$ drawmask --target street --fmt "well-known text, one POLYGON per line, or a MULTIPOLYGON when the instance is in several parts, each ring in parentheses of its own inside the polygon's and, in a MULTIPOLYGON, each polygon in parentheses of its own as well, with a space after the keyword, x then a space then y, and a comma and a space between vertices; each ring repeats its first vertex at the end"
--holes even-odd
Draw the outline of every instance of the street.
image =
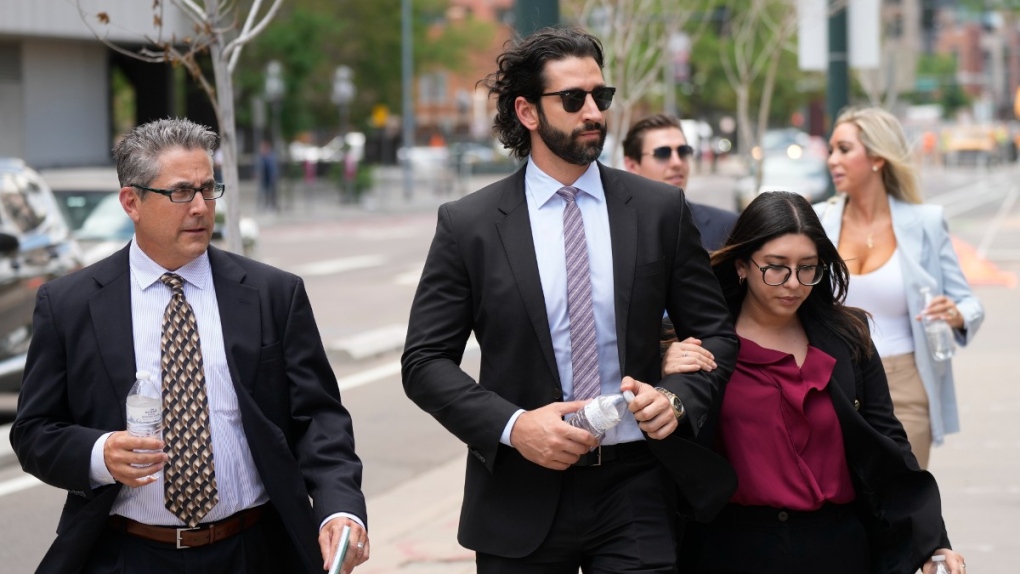
MULTIPOLYGON (((371 503, 433 470, 464 457, 464 446, 406 398, 399 379, 399 355, 410 304, 435 225, 437 197, 412 210, 378 209, 357 214, 352 207, 330 220, 324 211, 306 211, 299 202, 287 216, 261 215, 261 260, 303 276, 347 407, 354 418, 358 452, 365 465, 363 488, 371 503)), ((1020 428, 1020 387, 1016 386, 1014 327, 1020 320, 1016 291, 1000 284, 974 286, 986 309, 986 321, 971 347, 958 350, 954 365, 964 430, 933 451, 931 470, 941 486, 946 525, 955 548, 966 556, 969 574, 1007 572, 1020 548, 1020 428)), ((1020 273, 1020 207, 1016 206, 1020 168, 1010 166, 984 171, 971 168, 935 169, 925 173, 922 185, 928 201, 945 205, 951 231, 1004 272, 1020 273)), ((52 539, 65 494, 29 478, 9 458, 0 469, 0 563, 4 572, 16 574, 32 571, 52 539)), ((732 207, 733 176, 718 174, 692 177, 689 198, 725 208, 732 207)), ((403 518, 395 514, 370 516, 370 531, 391 529, 403 518)), ((364 570, 394 551, 373 537, 373 557, 364 570)), ((478 353, 468 351, 463 367, 471 373, 477 369, 478 353)), ((427 501, 405 500, 408 509, 427 501)))

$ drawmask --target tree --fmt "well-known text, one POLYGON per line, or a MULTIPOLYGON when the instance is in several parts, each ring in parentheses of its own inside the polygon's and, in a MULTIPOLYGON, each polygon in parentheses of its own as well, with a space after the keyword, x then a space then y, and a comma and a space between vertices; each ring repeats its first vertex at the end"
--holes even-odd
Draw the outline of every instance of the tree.
POLYGON ((610 157, 616 158, 615 147, 622 139, 631 122, 632 110, 636 104, 647 99, 655 88, 662 85, 664 67, 671 65, 668 43, 671 33, 690 28, 690 23, 699 22, 691 34, 697 37, 707 21, 704 15, 710 13, 715 0, 700 0, 689 3, 678 3, 668 0, 568 0, 565 4, 567 9, 602 41, 605 53, 605 75, 607 83, 618 88, 609 115, 609 131, 613 147, 607 150, 610 157))
MULTIPOLYGON (((233 76, 243 48, 267 27, 282 4, 282 0, 272 0, 268 7, 263 6, 263 0, 254 0, 242 7, 237 0, 153 0, 153 23, 156 34, 139 33, 145 47, 133 51, 108 40, 108 26, 116 23, 116 16, 105 12, 89 14, 78 0, 78 9, 83 20, 95 36, 116 52, 150 63, 183 66, 204 90, 214 110, 219 128, 224 182, 230 190, 239 190, 233 76), (179 38, 173 33, 163 33, 168 9, 178 12, 191 22, 194 35, 179 38), (208 77, 202 63, 207 56, 212 66, 212 78, 208 77), (93 22, 106 29, 107 33, 100 33, 93 22), (236 28, 237 23, 243 21, 241 28, 236 28)), ((240 233, 240 200, 228 202, 226 219, 229 250, 240 252, 242 248, 240 233)))

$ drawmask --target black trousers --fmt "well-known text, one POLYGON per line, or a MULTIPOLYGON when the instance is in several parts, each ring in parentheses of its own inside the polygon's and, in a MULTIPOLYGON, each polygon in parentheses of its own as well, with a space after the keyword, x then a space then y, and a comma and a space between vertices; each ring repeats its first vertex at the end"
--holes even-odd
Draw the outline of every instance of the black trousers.
POLYGON ((675 485, 653 455, 646 452, 639 456, 620 460, 593 467, 573 467, 564 471, 564 479, 560 498, 551 530, 539 548, 529 556, 522 558, 506 558, 480 553, 476 555, 477 573, 482 574, 577 574, 579 568, 586 574, 616 574, 620 573, 675 574, 675 485))
POLYGON ((194 548, 178 549, 173 545, 146 540, 121 531, 106 528, 82 570, 83 574, 271 574, 297 572, 294 566, 300 564, 290 539, 277 513, 271 504, 266 504, 261 518, 257 523, 239 534, 209 545, 194 548))
POLYGON ((691 571, 701 574, 866 574, 872 571, 867 533, 852 505, 827 505, 816 511, 802 512, 766 507, 727 506, 710 525, 688 523, 681 546, 679 567, 681 572, 691 571))

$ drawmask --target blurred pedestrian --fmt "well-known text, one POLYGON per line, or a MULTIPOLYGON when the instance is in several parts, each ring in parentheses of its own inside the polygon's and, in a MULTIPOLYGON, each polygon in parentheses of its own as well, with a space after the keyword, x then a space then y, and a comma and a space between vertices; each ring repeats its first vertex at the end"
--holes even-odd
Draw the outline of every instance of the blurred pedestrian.
MULTIPOLYGON (((843 304, 850 273, 807 200, 791 191, 759 194, 742 213, 726 245, 712 254, 712 264, 734 319, 740 344, 737 366, 727 386, 715 434, 719 451, 733 464, 739 485, 729 504, 709 525, 689 525, 679 553, 695 573, 745 572, 759 574, 876 574, 933 573, 932 555, 944 555, 951 574, 965 574, 963 556, 950 550, 937 485, 931 474, 919 468, 901 424, 895 416, 882 363, 871 340, 865 312, 843 304)), ((684 372, 678 366, 691 364, 698 349, 675 343, 663 360, 666 372, 684 372)))
POLYGON ((838 195, 815 207, 829 237, 837 246, 851 273, 847 304, 868 310, 873 320, 872 335, 886 371, 897 416, 903 424, 921 468, 927 468, 931 445, 942 443, 946 434, 958 432, 960 426, 951 360, 937 362, 929 351, 922 319, 924 315, 945 319, 954 330, 956 342, 964 346, 972 340, 984 318, 983 308, 966 281, 953 247, 941 205, 924 205, 903 128, 893 115, 879 108, 848 109, 838 117, 830 141, 829 169, 838 195), (928 287, 935 296, 926 308, 920 288, 928 287))
POLYGON ((675 573, 676 481, 681 481, 679 503, 691 514, 707 519, 724 503, 735 485, 730 467, 695 440, 729 373, 737 350, 731 324, 682 194, 672 187, 598 164, 606 136, 606 114, 616 90, 603 81, 603 48, 596 38, 578 29, 543 29, 502 52, 485 84, 497 98, 495 129, 504 145, 526 163, 517 173, 440 208, 437 228, 412 306, 402 364, 405 393, 468 446, 467 472, 458 541, 475 552, 479 573, 587 572, 675 573), (667 308, 683 336, 697 336, 716 358, 717 370, 661 378, 657 338, 660 321, 667 308), (600 447, 592 435, 563 421, 592 397, 626 390, 636 393, 621 423, 607 433, 600 447), (481 371, 477 382, 459 367, 471 334, 481 347, 481 371))
POLYGON ((136 127, 113 150, 121 186, 119 200, 135 226, 131 243, 104 261, 40 286, 17 415, 9 436, 23 468, 49 485, 68 491, 56 537, 37 571, 48 573, 150 573, 211 572, 235 574, 320 571, 331 562, 345 526, 352 530, 345 566, 346 573, 369 558, 365 502, 360 486, 362 466, 354 450, 351 417, 343 407, 301 278, 210 246, 216 201, 225 189, 213 179, 212 153, 218 136, 207 128, 182 119, 163 119, 136 127), (160 374, 163 395, 161 436, 137 437, 125 431, 125 401, 137 371, 160 374))
POLYGON ((260 205, 266 209, 273 211, 278 211, 278 206, 277 191, 279 176, 279 165, 277 156, 272 144, 268 141, 263 141, 260 145, 259 155, 260 169, 259 195, 260 205))
MULTIPOLYGON (((679 121, 676 117, 663 114, 655 114, 645 117, 634 123, 628 131, 623 142, 624 164, 627 171, 686 190, 691 167, 690 163, 695 151, 688 143, 679 121)), ((736 213, 699 203, 688 201, 691 213, 700 232, 702 243, 706 250, 712 251, 722 246, 737 218, 736 213)))

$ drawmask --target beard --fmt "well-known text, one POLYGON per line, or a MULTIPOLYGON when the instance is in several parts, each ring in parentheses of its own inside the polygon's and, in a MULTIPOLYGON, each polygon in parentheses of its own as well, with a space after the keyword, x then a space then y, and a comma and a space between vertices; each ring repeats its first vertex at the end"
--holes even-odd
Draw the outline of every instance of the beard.
POLYGON ((537 132, 544 144, 557 156, 569 163, 576 165, 588 165, 594 161, 601 155, 605 142, 607 131, 606 125, 598 122, 586 122, 584 126, 578 128, 569 133, 561 131, 549 124, 543 111, 539 107, 539 124, 537 132), (581 133, 598 129, 599 135, 597 142, 581 143, 577 141, 581 133))

